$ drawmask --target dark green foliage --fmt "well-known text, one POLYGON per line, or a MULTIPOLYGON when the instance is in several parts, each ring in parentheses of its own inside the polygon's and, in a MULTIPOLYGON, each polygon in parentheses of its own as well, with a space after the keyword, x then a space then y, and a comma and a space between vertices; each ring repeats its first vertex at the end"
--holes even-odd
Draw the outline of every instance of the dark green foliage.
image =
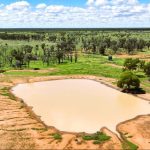
MULTIPOLYGON (((69 62, 73 63, 78 61, 78 57, 80 52, 88 54, 95 54, 108 55, 108 50, 114 53, 122 51, 131 54, 135 52, 143 51, 144 48, 147 47, 149 48, 150 43, 149 39, 149 35, 147 32, 141 31, 142 33, 135 31, 116 30, 112 31, 108 30, 107 31, 99 30, 39 30, 41 29, 35 30, 4 30, 6 29, 0 31, 0 37, 1 41, 0 48, 0 67, 10 67, 19 68, 30 67, 30 61, 42 61, 44 66, 45 64, 48 66, 58 63, 58 64, 69 62), (4 41, 7 40, 7 43, 4 41)), ((133 71, 135 68, 133 66, 133 71)))
POLYGON ((145 66, 145 61, 144 60, 140 60, 139 67, 139 68, 143 70, 145 66))
POLYGON ((98 140, 96 140, 92 142, 94 143, 92 144, 101 144, 102 142, 98 140))
POLYGON ((82 139, 87 140, 93 140, 93 136, 89 135, 87 135, 82 137, 84 138, 82 139))
POLYGON ((136 75, 129 71, 124 71, 126 72, 123 72, 121 76, 119 82, 118 80, 117 86, 123 89, 125 89, 129 90, 133 88, 136 89, 140 88, 140 81, 138 77, 136 75))
POLYGON ((137 150, 138 148, 138 146, 129 141, 127 141, 122 144, 123 150, 128 150, 126 149, 131 150, 137 150))
POLYGON ((138 146, 128 140, 124 137, 123 136, 124 142, 123 140, 122 146, 123 150, 137 150, 138 148, 138 146))
POLYGON ((127 70, 136 70, 138 66, 138 65, 140 62, 140 61, 137 57, 136 59, 128 58, 127 58, 124 63, 124 69, 127 70))
POLYGON ((113 57, 112 59, 112 56, 108 56, 108 60, 111 61, 112 61, 113 57))
POLYGON ((135 42, 133 38, 129 38, 125 40, 127 41, 124 43, 124 47, 127 51, 129 55, 132 51, 133 51, 135 47, 133 46, 135 46, 135 42))
POLYGON ((52 135, 55 140, 61 140, 62 138, 61 134, 57 133, 53 134, 52 135))
POLYGON ((147 76, 150 77, 150 62, 148 63, 144 66, 144 71, 147 76))
POLYGON ((11 89, 6 87, 4 88, 2 88, 1 91, 2 91, 1 95, 9 97, 11 100, 16 100, 16 98, 12 93, 11 94, 9 90, 11 89))
POLYGON ((33 70, 40 70, 40 68, 33 68, 33 70))
POLYGON ((0 70, 0 73, 2 73, 6 72, 6 70, 0 70))
POLYGON ((146 45, 148 48, 149 50, 150 46, 150 41, 148 41, 147 40, 146 45))
POLYGON ((91 135, 85 135, 82 137, 84 141, 85 140, 93 140, 93 143, 96 144, 100 144, 100 143, 108 140, 112 137, 106 135, 106 134, 102 132, 98 132, 96 133, 95 133, 91 135))
POLYGON ((111 49, 114 50, 112 51, 116 53, 119 47, 118 43, 116 43, 118 42, 113 40, 111 43, 111 49))
POLYGON ((107 47, 106 43, 101 42, 98 46, 98 50, 101 55, 104 55, 105 53, 106 47, 107 47))

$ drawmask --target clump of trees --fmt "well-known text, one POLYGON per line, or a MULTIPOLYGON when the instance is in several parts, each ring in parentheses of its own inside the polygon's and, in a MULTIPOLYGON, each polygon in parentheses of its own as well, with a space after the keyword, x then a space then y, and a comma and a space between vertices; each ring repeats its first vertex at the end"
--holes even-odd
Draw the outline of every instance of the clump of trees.
POLYGON ((139 58, 132 59, 134 58, 127 58, 127 60, 126 58, 124 62, 124 66, 123 70, 128 70, 132 71, 130 70, 134 71, 132 70, 142 69, 143 70, 145 65, 145 61, 144 60, 140 60, 139 58))
POLYGON ((63 61, 68 61, 77 63, 78 59, 78 52, 76 48, 75 38, 74 37, 69 35, 64 35, 66 36, 61 36, 57 39, 56 43, 52 44, 49 45, 44 42, 40 45, 35 45, 34 47, 28 44, 14 47, 7 45, 9 44, 1 45, 0 48, 0 67, 7 66, 5 65, 12 67, 17 68, 28 67, 29 69, 30 65, 30 62, 33 61, 42 61, 44 66, 45 64, 48 66, 49 66, 52 64, 58 63, 59 64, 65 62, 63 61))
MULTIPOLYGON (((30 67, 30 61, 42 61, 44 66, 45 65, 49 66, 56 63, 60 64, 66 62, 77 62, 78 60, 80 51, 86 54, 91 54, 110 55, 109 52, 111 52, 111 55, 120 52, 131 54, 135 52, 142 51, 146 48, 149 49, 150 45, 149 35, 145 32, 142 33, 148 38, 144 38, 141 34, 134 31, 98 31, 94 30, 90 31, 91 30, 66 31, 64 30, 60 31, 38 30, 22 31, 24 30, 19 31, 15 31, 0 30, 0 40, 4 41, 7 40, 8 44, 0 44, 0 67, 8 66, 19 68, 26 67, 30 67), (14 45, 17 40, 21 41, 25 41, 26 44, 22 45, 14 45), (13 45, 8 42, 10 40, 14 40, 13 45), (37 43, 34 47, 30 42, 37 43)), ((144 62, 137 60, 127 60, 125 63, 125 70, 136 70, 137 66, 143 68, 144 62)))
POLYGON ((145 94, 145 92, 140 86, 140 80, 136 74, 135 74, 131 71, 127 71, 123 72, 119 80, 118 79, 117 86, 120 88, 122 88, 122 92, 136 94, 145 94))
POLYGON ((150 78, 150 62, 148 62, 144 67, 144 71, 146 75, 150 78))
POLYGON ((117 86, 123 89, 123 91, 126 91, 127 92, 131 90, 132 89, 139 89, 140 87, 140 81, 138 77, 134 74, 132 73, 134 72, 129 71, 125 71, 121 76, 119 82, 118 80, 117 86))
POLYGON ((141 71, 143 71, 149 78, 150 76, 150 62, 148 63, 144 63, 146 62, 137 58, 133 59, 134 58, 127 58, 124 62, 124 66, 122 75, 121 76, 117 83, 117 86, 123 89, 124 92, 142 93, 145 93, 145 91, 143 91, 140 87, 140 80, 133 71, 136 71, 137 69, 141 69, 141 71))
POLYGON ((149 77, 150 77, 150 62, 146 63, 144 60, 140 60, 139 58, 132 59, 134 58, 127 58, 126 60, 125 58, 123 71, 127 70, 131 71, 135 70, 140 69, 149 77))
POLYGON ((87 53, 91 53, 95 54, 95 53, 103 55, 107 54, 106 53, 106 51, 111 49, 114 54, 118 52, 123 50, 125 52, 129 54, 133 54, 134 52, 143 51, 143 50, 146 46, 149 50, 150 45, 150 41, 144 41, 146 40, 139 38, 139 39, 132 37, 126 36, 122 37, 118 36, 117 37, 115 41, 112 37, 105 36, 104 35, 97 37, 93 36, 93 37, 91 36, 87 38, 88 37, 84 37, 83 36, 82 41, 83 52, 87 53))
POLYGON ((125 59, 124 64, 124 70, 136 70, 138 66, 138 65, 140 62, 140 60, 138 58, 134 59, 130 58, 126 58, 128 59, 125 59))

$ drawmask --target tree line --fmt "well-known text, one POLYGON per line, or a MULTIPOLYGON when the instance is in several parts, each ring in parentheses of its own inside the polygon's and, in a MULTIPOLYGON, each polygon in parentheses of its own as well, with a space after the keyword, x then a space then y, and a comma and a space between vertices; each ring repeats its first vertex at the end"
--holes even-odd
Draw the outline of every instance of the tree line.
POLYGON ((44 43, 44 42, 40 45, 38 44, 33 47, 34 46, 28 45, 23 45, 14 47, 7 45, 9 44, 1 45, 0 46, 0 67, 8 66, 16 68, 29 67, 31 61, 42 61, 44 66, 45 63, 48 66, 50 66, 50 64, 58 63, 59 64, 64 62, 65 61, 75 62, 76 63, 78 59, 78 53, 76 48, 75 39, 72 37, 68 36, 66 37, 60 37, 57 41, 56 43, 49 45, 44 43))
POLYGON ((0 46, 0 68, 6 65, 12 67, 20 68, 24 66, 29 67, 31 61, 36 61, 40 60, 41 61, 48 66, 51 64, 58 63, 58 64, 63 63, 66 61, 74 62, 78 62, 79 53, 107 55, 111 55, 115 54, 119 52, 124 52, 130 54, 135 53, 133 52, 143 51, 145 48, 150 49, 150 45, 149 34, 143 32, 144 36, 141 36, 141 33, 136 33, 124 32, 119 32, 85 31, 53 31, 49 32, 0 32, 0 38, 3 42, 0 46), (26 41, 26 44, 20 45, 15 45, 16 40, 22 41, 26 41), (13 39, 14 46, 10 45, 8 41, 12 41, 13 39), (37 44, 34 47, 31 43, 35 40, 37 44))

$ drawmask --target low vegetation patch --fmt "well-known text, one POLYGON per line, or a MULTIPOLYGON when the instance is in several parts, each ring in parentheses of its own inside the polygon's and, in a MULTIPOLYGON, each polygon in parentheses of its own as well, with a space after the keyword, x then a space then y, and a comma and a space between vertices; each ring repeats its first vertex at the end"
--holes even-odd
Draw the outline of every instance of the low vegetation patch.
POLYGON ((145 94, 145 92, 140 86, 140 82, 141 82, 138 76, 132 72, 130 71, 127 71, 123 72, 119 80, 118 79, 117 86, 120 88, 122 88, 122 92, 130 93, 135 94, 145 94))
POLYGON ((144 66, 144 71, 146 75, 150 78, 150 62, 148 63, 144 66))
POLYGON ((88 140, 86 141, 93 140, 93 144, 99 144, 105 141, 111 140, 110 139, 111 137, 106 135, 106 134, 102 132, 99 132, 95 133, 91 135, 84 135, 82 136, 83 140, 88 140))
POLYGON ((33 130, 46 131, 47 131, 47 128, 30 128, 33 130))
POLYGON ((138 148, 138 146, 133 143, 126 138, 131 138, 134 136, 128 135, 130 133, 123 133, 125 134, 121 134, 123 140, 122 145, 123 150, 128 150, 126 149, 131 150, 137 150, 138 148))
POLYGON ((124 72, 123 72, 121 76, 119 82, 118 80, 117 86, 124 89, 125 90, 130 90, 132 88, 136 88, 137 90, 140 86, 140 81, 138 77, 133 73, 130 71, 126 71, 124 72))
POLYGON ((126 149, 131 150, 137 150, 138 148, 138 146, 126 139, 123 143, 122 146, 123 150, 128 150, 126 149))
POLYGON ((56 140, 62 140, 62 135, 59 133, 54 133, 53 135, 52 133, 52 137, 56 140))
POLYGON ((16 100, 16 97, 8 91, 11 89, 7 87, 5 87, 1 89, 1 95, 6 96, 13 100, 16 100))
POLYGON ((6 72, 6 70, 0 70, 0 73, 2 73, 6 72))

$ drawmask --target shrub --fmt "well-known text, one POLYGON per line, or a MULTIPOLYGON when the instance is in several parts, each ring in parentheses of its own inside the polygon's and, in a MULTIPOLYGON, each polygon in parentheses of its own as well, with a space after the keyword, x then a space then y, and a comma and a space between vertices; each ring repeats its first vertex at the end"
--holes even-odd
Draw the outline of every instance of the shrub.
POLYGON ((0 73, 2 73, 6 72, 6 70, 0 70, 0 73))
POLYGON ((40 68, 33 68, 33 70, 40 70, 40 68))
POLYGON ((140 69, 144 69, 145 65, 145 61, 144 60, 140 60, 139 67, 140 69))
POLYGON ((131 72, 129 71, 125 71, 127 72, 123 72, 123 74, 122 74, 120 79, 117 84, 118 87, 129 90, 133 88, 136 89, 140 88, 140 81, 138 77, 131 72))
POLYGON ((130 58, 126 58, 128 59, 125 59, 124 65, 124 69, 127 70, 136 70, 138 66, 138 65, 140 62, 140 60, 138 58, 134 59, 130 58))
POLYGON ((112 56, 108 56, 108 60, 111 61, 113 60, 112 56))
POLYGON ((106 135, 106 134, 102 132, 98 132, 96 133, 95 133, 91 135, 85 135, 82 137, 84 141, 85 140, 94 140, 93 143, 96 144, 100 144, 100 143, 108 140, 112 137, 106 135))
POLYGON ((144 66, 144 71, 147 76, 150 77, 150 62, 148 63, 144 66))
POLYGON ((62 138, 61 134, 57 133, 56 133, 52 135, 55 140, 61 140, 62 138))

